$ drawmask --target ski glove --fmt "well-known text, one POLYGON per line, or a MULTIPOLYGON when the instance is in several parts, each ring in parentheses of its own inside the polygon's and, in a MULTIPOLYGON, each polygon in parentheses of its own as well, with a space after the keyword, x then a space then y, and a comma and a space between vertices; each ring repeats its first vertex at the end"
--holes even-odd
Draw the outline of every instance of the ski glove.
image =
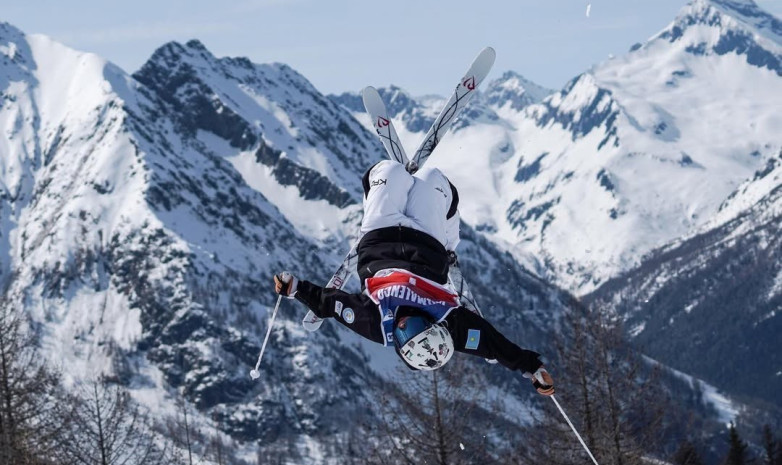
POLYGON ((284 271, 274 276, 275 288, 276 293, 290 299, 294 298, 297 290, 298 279, 294 277, 291 273, 284 271))
POLYGON ((535 373, 531 374, 531 378, 533 385, 539 394, 546 396, 550 396, 554 394, 554 385, 553 379, 544 367, 541 367, 537 369, 535 373))

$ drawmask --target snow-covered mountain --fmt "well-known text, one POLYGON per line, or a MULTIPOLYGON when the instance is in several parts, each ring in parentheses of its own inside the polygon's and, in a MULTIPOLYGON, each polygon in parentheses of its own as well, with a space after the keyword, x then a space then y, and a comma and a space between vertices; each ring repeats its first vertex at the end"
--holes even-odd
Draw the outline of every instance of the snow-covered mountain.
MULTIPOLYGON (((528 106, 540 102, 547 96, 554 92, 530 81, 514 71, 506 71, 501 77, 487 84, 485 92, 479 94, 456 121, 453 129, 456 131, 479 120, 479 115, 489 114, 488 119, 496 123, 500 118, 494 111, 502 112, 506 109, 515 113, 528 106)), ((394 121, 395 127, 411 153, 431 126, 446 100, 440 96, 432 95, 420 97, 414 97, 398 87, 392 85, 388 87, 380 87, 378 91, 394 121)), ((372 125, 365 113, 361 97, 358 92, 346 92, 339 95, 330 95, 332 100, 351 112, 355 118, 371 129, 372 125)))
POLYGON ((554 93, 554 91, 541 86, 512 71, 506 71, 501 77, 490 83, 483 95, 483 101, 488 105, 494 108, 500 109, 507 108, 510 110, 520 111, 530 105, 542 102, 545 98, 554 93))
MULTIPOLYGON (((289 397, 309 399, 276 418, 314 418, 312 405, 334 395, 316 381, 324 372, 302 369, 297 375, 257 385, 246 377, 246 367, 252 363, 271 296, 268 291, 268 275, 288 263, 323 275, 333 264, 310 252, 314 243, 298 231, 267 198, 248 186, 226 156, 195 137, 178 121, 179 110, 118 68, 96 56, 73 51, 42 36, 26 36, 4 23, 0 32, 3 56, 0 122, 5 132, 2 141, 2 280, 6 299, 28 312, 41 329, 43 348, 77 380, 113 372, 153 403, 177 392, 224 424, 224 430, 239 438, 255 438, 279 422, 261 422, 257 395, 264 391, 268 409, 286 410, 289 397)), ((293 357, 303 360, 320 352, 317 345, 309 350, 296 345, 278 349, 278 370, 293 357)), ((298 332, 297 325, 290 322, 280 330, 298 332)), ((166 403, 151 406, 165 413, 166 403)), ((328 368, 330 359, 317 365, 328 368)))
MULTIPOLYGON (((768 352, 779 353, 778 332, 780 300, 779 269, 780 208, 779 197, 782 141, 782 23, 750 1, 694 0, 663 30, 622 57, 611 59, 574 78, 562 91, 528 101, 508 95, 507 89, 535 88, 512 72, 489 84, 429 162, 442 167, 462 192, 462 218, 540 275, 580 294, 598 289, 588 300, 602 303, 626 318, 637 343, 658 360, 699 376, 730 392, 750 397, 756 391, 730 382, 743 374, 742 367, 752 367, 765 382, 762 397, 779 404, 778 359, 768 352), (706 347, 715 355, 702 364, 706 347)), ((407 106, 393 112, 403 140, 411 151, 423 134, 406 124, 424 106, 412 99, 407 106)), ((348 106, 343 95, 336 100, 357 113, 361 108, 348 106)))
MULTIPOLYGON (((659 130, 661 138, 675 126, 675 137, 656 146, 668 146, 681 151, 680 167, 667 169, 649 163, 633 167, 632 177, 617 168, 610 170, 606 188, 615 194, 641 186, 648 173, 656 173, 646 195, 659 200, 645 205, 646 221, 636 218, 635 232, 660 239, 652 253, 646 247, 638 248, 634 266, 608 281, 587 298, 590 302, 612 310, 627 320, 628 328, 636 343, 656 359, 706 380, 726 391, 745 398, 757 396, 780 406, 779 334, 782 308, 780 225, 782 221, 782 137, 782 22, 759 9, 751 2, 693 1, 671 25, 622 60, 595 68, 597 76, 614 80, 611 97, 627 111, 627 94, 648 95, 646 101, 666 102, 636 78, 647 69, 677 69, 663 82, 664 75, 659 73, 659 96, 669 87, 666 110, 674 117, 659 130), (758 381, 751 386, 733 382, 749 373, 758 381), (693 107, 688 113, 684 105, 674 105, 677 98, 693 107)), ((605 132, 618 151, 629 142, 616 123, 623 116, 620 111, 605 132)), ((629 160, 647 157, 641 151, 623 156, 629 160)))
POLYGON ((639 267, 610 280, 588 298, 593 303, 612 310, 623 316, 636 343, 650 355, 667 364, 707 380, 727 392, 748 397, 761 397, 777 405, 782 405, 782 381, 779 369, 782 362, 779 335, 782 328, 782 215, 782 152, 769 170, 759 172, 756 183, 764 179, 774 185, 768 194, 728 221, 662 248, 647 256, 639 267), (750 385, 734 382, 749 375, 754 380, 750 385))
MULTIPOLYGON (((729 392, 745 397, 758 396, 780 406, 780 347, 778 335, 782 324, 782 266, 780 225, 782 221, 782 120, 778 108, 782 108, 782 23, 749 2, 718 2, 692 2, 670 26, 634 52, 660 63, 654 51, 671 46, 682 56, 668 56, 669 63, 679 63, 682 71, 664 85, 673 87, 671 92, 683 99, 699 95, 691 83, 686 94, 678 94, 680 88, 689 86, 680 82, 717 72, 719 85, 737 78, 740 70, 744 73, 731 94, 727 88, 723 98, 696 109, 725 114, 721 122, 706 116, 693 115, 679 135, 672 143, 686 144, 692 131, 704 148, 711 151, 708 165, 696 166, 696 157, 686 163, 714 179, 689 178, 693 185, 677 183, 694 214, 691 226, 671 242, 641 257, 637 266, 605 282, 587 300, 614 311, 626 319, 631 336, 650 355, 667 364, 700 377, 729 392), (733 382, 749 373, 758 381, 751 386, 733 382)), ((668 178, 657 180, 661 184, 676 182, 668 178)), ((676 121, 685 121, 682 111, 676 121)))
MULTIPOLYGON (((5 23, 0 24, 0 276, 5 302, 28 313, 40 332, 43 353, 65 369, 71 381, 112 373, 160 417, 174 411, 173 397, 183 398, 200 410, 199 422, 216 427, 244 445, 240 453, 254 454, 257 446, 284 449, 287 458, 335 455, 336 438, 350 434, 341 419, 354 414, 357 399, 370 408, 398 362, 393 355, 327 323, 319 333, 307 334, 299 324, 304 308, 284 303, 262 365, 263 377, 255 383, 246 374, 254 364, 274 297, 270 287, 270 274, 286 268, 303 277, 324 283, 348 248, 360 216, 360 173, 383 156, 381 145, 349 113, 319 93, 305 78, 283 64, 258 65, 241 58, 216 58, 198 41, 165 44, 132 76, 96 55, 78 52, 38 35, 27 35, 5 23)), ((531 347, 545 347, 546 331, 572 298, 519 267, 515 259, 465 225, 460 253, 464 267, 492 320, 505 328, 508 335, 531 347)), ((525 381, 504 369, 478 361, 489 377, 508 389, 525 381)), ((504 391, 503 398, 518 398, 519 392, 504 391)))
MULTIPOLYGON (((356 399, 370 407, 388 378, 395 357, 327 323, 319 333, 307 334, 300 327, 302 307, 284 304, 257 383, 248 379, 273 300, 268 281, 272 273, 285 268, 314 281, 325 282, 351 243, 361 214, 360 173, 385 154, 371 131, 357 94, 324 97, 302 76, 283 64, 258 65, 241 58, 216 58, 198 41, 164 44, 133 76, 104 60, 0 22, 0 284, 9 303, 28 312, 42 335, 43 348, 75 380, 101 372, 117 374, 140 401, 164 414, 178 395, 199 408, 201 422, 211 422, 253 451, 256 444, 284 448, 288 457, 336 453, 334 437, 348 433, 340 419, 356 413, 356 399)), ((464 227, 459 259, 490 319, 514 339, 544 351, 558 315, 572 306, 572 297, 548 284, 549 279, 582 295, 607 282, 594 296, 627 318, 655 358, 710 380, 735 379, 736 371, 720 371, 719 363, 696 367, 697 350, 670 351, 696 334, 698 347, 706 345, 738 364, 762 355, 779 330, 779 194, 782 147, 782 25, 749 1, 693 0, 668 27, 624 56, 597 65, 554 93, 510 72, 485 86, 430 159, 459 186, 464 227), (741 324, 753 338, 732 355, 723 339, 738 335, 706 330, 715 322, 732 322, 739 306, 750 316, 741 324), (729 289, 741 302, 725 298, 716 288, 729 289), (664 347, 661 331, 677 340, 664 347)), ((410 153, 439 111, 442 97, 414 98, 394 86, 380 90, 410 153)), ((510 399, 518 380, 498 366, 483 368, 510 399)), ((773 390, 775 358, 757 368, 773 390)))
MULTIPOLYGON (((579 295, 590 291, 609 278, 640 263, 646 253, 680 237, 692 234, 714 219, 723 203, 744 183, 778 156, 782 143, 782 64, 782 23, 749 1, 693 0, 670 25, 644 43, 633 46, 628 54, 596 65, 552 95, 511 72, 489 85, 452 135, 444 140, 431 162, 441 167, 463 192, 462 217, 511 252, 529 268, 579 295)), ((423 106, 414 101, 397 111, 401 137, 411 152, 423 135, 407 124, 410 115, 423 106)))
POLYGON ((607 61, 571 81, 565 89, 510 121, 516 130, 509 136, 517 152, 503 165, 509 172, 498 182, 500 198, 494 218, 484 220, 497 229, 496 237, 541 260, 540 272, 579 293, 590 290, 609 277, 638 263, 643 255, 655 247, 692 232, 713 218, 722 203, 743 183, 778 155, 782 142, 779 136, 782 125, 782 83, 780 22, 750 3, 694 0, 669 27, 623 57, 607 61))

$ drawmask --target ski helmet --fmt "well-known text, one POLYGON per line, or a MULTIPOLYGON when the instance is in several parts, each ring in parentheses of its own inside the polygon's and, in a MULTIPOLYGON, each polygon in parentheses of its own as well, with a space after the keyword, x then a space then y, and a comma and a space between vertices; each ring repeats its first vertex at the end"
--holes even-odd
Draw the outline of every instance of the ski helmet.
POLYGON ((396 352, 411 369, 430 371, 441 367, 449 361, 454 351, 454 346, 452 338, 446 327, 440 323, 436 323, 430 316, 419 310, 408 307, 399 307, 394 324, 393 336, 396 352))

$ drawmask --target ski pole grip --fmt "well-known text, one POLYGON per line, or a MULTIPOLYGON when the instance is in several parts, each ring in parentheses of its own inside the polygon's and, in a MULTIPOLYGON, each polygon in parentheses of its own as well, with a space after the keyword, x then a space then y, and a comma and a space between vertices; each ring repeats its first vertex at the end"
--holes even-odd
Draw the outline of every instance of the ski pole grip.
POLYGON ((534 378, 532 383, 534 388, 538 389, 540 388, 549 389, 553 387, 552 385, 544 384, 535 379, 534 378))

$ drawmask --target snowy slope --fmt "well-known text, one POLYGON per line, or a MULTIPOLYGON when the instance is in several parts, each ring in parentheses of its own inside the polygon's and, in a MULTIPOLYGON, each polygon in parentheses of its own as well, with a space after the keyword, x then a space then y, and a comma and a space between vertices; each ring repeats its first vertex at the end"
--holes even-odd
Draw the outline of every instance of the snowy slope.
MULTIPOLYGON (((12 304, 27 311, 42 327, 44 348, 76 380, 113 372, 132 385, 148 385, 147 376, 164 380, 157 393, 164 397, 169 389, 180 388, 191 402, 203 408, 222 406, 214 414, 224 418, 225 428, 240 437, 250 435, 262 426, 251 417, 235 416, 246 407, 239 400, 265 387, 279 403, 303 388, 295 383, 261 386, 250 383, 243 368, 252 362, 271 295, 256 291, 267 286, 266 276, 287 262, 324 273, 333 265, 308 252, 312 246, 263 196, 246 185, 232 165, 177 129, 171 110, 148 96, 149 92, 120 69, 95 56, 73 51, 40 36, 26 36, 4 23, 1 36, 4 50, 16 50, 3 58, 3 106, 0 116, 4 129, 2 187, 3 288, 12 304)), ((312 409, 309 404, 300 406, 304 413, 312 409)), ((302 379, 318 375, 301 372, 302 379)))
MULTIPOLYGON (((360 216, 360 172, 384 156, 354 95, 326 98, 293 69, 281 64, 258 65, 241 58, 216 58, 198 41, 165 44, 132 76, 96 56, 74 51, 41 36, 28 36, 9 25, 0 23, 0 281, 11 303, 29 312, 43 333, 43 349, 77 380, 100 372, 116 374, 146 405, 165 412, 173 395, 182 396, 202 412, 201 420, 244 442, 244 453, 254 453, 256 443, 319 460, 334 453, 335 436, 351 434, 339 422, 360 404, 370 406, 399 361, 330 324, 311 336, 298 325, 303 308, 284 303, 257 383, 248 380, 273 301, 267 282, 271 273, 286 268, 317 282, 324 282, 348 247, 360 216)), ((487 84, 431 158, 459 186, 464 229, 459 258, 490 319, 515 340, 546 352, 547 332, 573 303, 570 296, 546 283, 550 279, 583 294, 634 265, 656 247, 683 237, 665 251, 693 258, 691 287, 720 266, 712 249, 742 250, 742 241, 753 240, 745 257, 755 257, 776 244, 780 158, 780 25, 750 2, 697 1, 688 6, 670 26, 624 57, 599 64, 553 95, 513 72, 487 84)), ((394 87, 381 90, 409 152, 417 145, 443 102, 439 97, 414 98, 394 87)), ((757 281, 768 297, 754 300, 753 321, 764 331, 779 318, 763 308, 779 296, 779 273, 757 281)), ((677 301, 659 315, 650 307, 617 308, 635 323, 666 329, 667 318, 684 308, 677 301)), ((488 378, 504 389, 518 381, 501 367, 485 367, 488 378)), ((676 267, 662 268, 661 280, 678 287, 676 267)), ((724 262, 729 270, 745 262, 728 252, 724 262)), ((656 351, 657 358, 680 368, 686 366, 656 351)), ((697 373, 715 383, 711 372, 697 373)), ((654 296, 644 287, 637 296, 654 296)))
MULTIPOLYGON (((770 141, 749 154, 758 159, 756 170, 742 179, 716 206, 715 211, 685 235, 646 255, 638 266, 609 280, 586 298, 623 315, 633 338, 651 355, 668 364, 708 380, 726 392, 744 396, 759 396, 777 405, 781 402, 779 333, 782 323, 782 266, 780 225, 782 221, 782 151, 779 147, 780 133, 779 111, 771 118, 763 118, 763 101, 769 101, 779 109, 782 105, 782 95, 778 87, 763 88, 764 81, 759 78, 731 96, 736 106, 743 102, 746 119, 743 123, 744 134, 734 134, 734 145, 747 142, 768 130, 770 141), (732 382, 749 371, 758 382, 748 386, 732 382), (743 99, 754 90, 765 91, 751 108, 743 99)), ((688 52, 704 58, 724 56, 747 60, 740 64, 769 72, 763 76, 779 79, 782 74, 779 51, 782 34, 782 22, 759 11, 752 3, 714 2, 710 4, 695 3, 684 10, 686 14, 659 35, 660 39, 675 43, 694 35, 701 41, 688 52), (723 27, 724 33, 718 36, 703 24, 723 27)), ((712 137, 725 146, 732 142, 716 132, 712 137)))
POLYGON ((501 77, 488 84, 486 89, 482 95, 482 100, 487 104, 498 109, 502 109, 507 108, 511 110, 519 111, 528 106, 534 104, 539 103, 555 91, 545 88, 525 78, 521 75, 512 71, 506 71, 501 77))
POLYGON ((615 312, 626 320, 628 329, 636 342, 650 355, 667 364, 707 380, 728 393, 749 397, 760 397, 777 405, 782 404, 782 384, 779 368, 781 363, 779 334, 782 329, 782 249, 780 229, 782 222, 782 185, 777 168, 775 187, 765 196, 731 220, 655 251, 645 258, 640 266, 608 281, 587 299, 615 312), (734 382, 749 372, 756 382, 749 385, 734 382))
MULTIPOLYGON (((513 82, 490 84, 453 133, 444 139, 430 162, 441 167, 460 189, 462 218, 537 273, 581 294, 597 291, 587 297, 623 316, 637 343, 661 361, 701 377, 732 394, 761 397, 779 405, 779 300, 782 293, 779 265, 780 186, 782 182, 782 46, 780 21, 750 2, 694 1, 666 28, 622 57, 599 64, 573 80, 560 92, 516 111, 512 97, 490 98, 513 82), (751 367, 764 382, 762 390, 730 382, 743 374, 743 367, 751 367)), ((421 134, 410 131, 401 137, 412 148, 421 134)), ((417 109, 415 101, 398 114, 406 115, 417 109)), ((397 115, 396 125, 405 127, 406 117, 397 115)))
POLYGON ((342 207, 356 205, 347 211, 355 216, 361 191, 359 179, 355 173, 360 173, 383 156, 382 147, 352 119, 319 93, 307 80, 290 68, 283 64, 256 65, 243 58, 216 58, 196 40, 184 44, 170 43, 160 47, 150 59, 134 76, 175 109, 179 126, 197 138, 218 155, 226 156, 251 186, 273 199, 278 208, 300 230, 323 241, 342 232, 341 222, 347 217, 342 207), (299 202, 300 197, 310 202, 299 202))
MULTIPOLYGON (((4 22, 0 27, 0 276, 8 303, 30 314, 42 334, 42 350, 47 357, 66 367, 70 383, 109 373, 132 389, 135 397, 159 414, 173 413, 173 396, 182 397, 199 410, 198 423, 218 428, 242 444, 241 453, 254 454, 259 443, 267 450, 280 449, 290 460, 321 462, 334 451, 335 438, 349 433, 340 422, 360 401, 370 422, 372 401, 399 361, 328 323, 316 334, 305 333, 299 324, 303 307, 283 303, 258 383, 246 376, 255 359, 273 300, 268 276, 285 268, 313 281, 324 282, 347 248, 360 216, 360 173, 383 155, 381 146, 350 114, 317 92, 303 77, 284 65, 255 65, 243 59, 214 57, 198 42, 164 44, 133 77, 95 55, 73 51, 42 36, 28 36, 4 22)), ((534 346, 544 345, 546 327, 571 304, 568 296, 529 274, 490 242, 464 228, 464 272, 481 292, 480 302, 492 312, 492 319, 507 325, 509 334, 534 346), (495 273, 483 273, 483 266, 509 270, 514 287, 497 289, 495 273)), ((507 381, 516 375, 478 362, 495 378, 507 381)))
POLYGON ((696 1, 686 8, 672 25, 627 56, 604 63, 574 81, 572 86, 534 111, 535 128, 526 121, 520 124, 519 136, 536 134, 525 141, 524 156, 513 160, 523 168, 540 160, 540 174, 534 181, 518 183, 521 196, 516 198, 513 231, 533 243, 522 248, 542 255, 558 280, 570 288, 583 292, 616 272, 637 263, 646 251, 699 228, 715 214, 719 207, 734 190, 780 152, 782 78, 779 63, 782 40, 770 41, 741 21, 743 14, 716 2, 696 1), (752 61, 757 49, 777 58, 772 69, 752 61), (747 43, 737 43, 731 49, 723 44, 741 36, 747 43))
MULTIPOLYGON (((441 167, 464 193, 461 207, 464 220, 508 250, 530 269, 574 292, 584 294, 616 274, 637 265, 646 253, 682 236, 692 235, 727 211, 720 208, 746 182, 772 162, 782 147, 782 79, 780 21, 748 1, 695 0, 686 6, 669 26, 625 55, 596 65, 553 95, 510 72, 486 88, 431 159, 431 163, 441 167)), ((414 101, 395 114, 402 141, 413 150, 425 130, 409 124, 411 114, 422 113, 420 104, 414 101)), ((756 191, 754 199, 769 191, 767 186, 756 191)))
POLYGON ((28 312, 43 331, 43 349, 75 381, 104 373, 118 375, 150 406, 163 405, 171 393, 180 393, 235 438, 253 441, 274 434, 281 423, 301 433, 312 429, 321 412, 315 406, 326 399, 355 398, 351 380, 337 393, 321 384, 334 369, 318 344, 308 347, 294 312, 283 318, 276 336, 296 342, 275 347, 267 369, 278 376, 253 384, 246 375, 257 353, 272 295, 268 291, 268 276, 285 264, 297 271, 308 270, 321 280, 337 262, 309 252, 318 246, 300 234, 265 197, 247 185, 231 163, 181 125, 173 108, 118 68, 93 55, 75 52, 40 36, 27 36, 3 23, 0 38, 5 57, 1 68, 3 105, 0 116, 4 133, 2 139, 2 282, 10 303, 28 312), (264 409, 254 401, 263 392, 264 409))
POLYGON ((497 229, 496 237, 542 260, 544 273, 573 291, 585 292, 614 274, 638 263, 644 252, 693 231, 711 219, 732 192, 779 153, 782 124, 782 71, 779 64, 782 51, 778 22, 749 3, 697 1, 691 3, 669 27, 627 55, 595 66, 592 70, 574 79, 562 92, 510 120, 516 130, 508 135, 517 152, 501 168, 504 172, 493 191, 501 196, 492 227, 497 229))

